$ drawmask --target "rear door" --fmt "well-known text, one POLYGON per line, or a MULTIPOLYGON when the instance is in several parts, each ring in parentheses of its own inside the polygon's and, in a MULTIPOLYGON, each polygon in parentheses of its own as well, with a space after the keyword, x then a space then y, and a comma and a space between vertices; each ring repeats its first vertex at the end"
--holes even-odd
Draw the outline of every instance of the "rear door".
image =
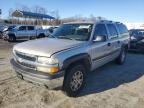
POLYGON ((36 34, 35 27, 33 26, 28 26, 28 35, 29 37, 33 37, 37 35, 36 34))
POLYGON ((112 58, 113 58, 117 57, 120 51, 120 41, 118 36, 119 36, 117 29, 115 25, 116 24, 107 24, 107 28, 109 33, 108 38, 108 46, 110 47, 110 51, 109 49, 112 58))
POLYGON ((130 45, 129 41, 130 43, 130 36, 127 28, 124 24, 118 23, 117 26, 117 28, 119 32, 119 40, 121 44, 120 43, 120 48, 122 44, 128 44, 128 48, 129 46, 130 48, 129 44, 130 45))

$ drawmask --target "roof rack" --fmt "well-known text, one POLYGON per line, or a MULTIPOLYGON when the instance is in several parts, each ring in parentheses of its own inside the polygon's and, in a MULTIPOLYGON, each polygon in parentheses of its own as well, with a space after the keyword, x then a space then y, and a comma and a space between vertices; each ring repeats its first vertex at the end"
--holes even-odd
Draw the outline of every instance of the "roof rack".
POLYGON ((100 20, 100 22, 108 22, 113 23, 122 24, 124 23, 118 22, 117 22, 109 20, 100 20))
POLYGON ((98 20, 101 22, 109 22, 109 20, 98 20))

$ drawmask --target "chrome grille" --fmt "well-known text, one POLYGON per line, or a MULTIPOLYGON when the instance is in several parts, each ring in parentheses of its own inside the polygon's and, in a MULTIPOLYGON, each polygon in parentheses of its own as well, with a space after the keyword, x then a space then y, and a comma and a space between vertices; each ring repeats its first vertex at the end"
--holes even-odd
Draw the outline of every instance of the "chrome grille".
POLYGON ((23 53, 17 52, 15 52, 16 56, 25 60, 31 61, 35 62, 36 61, 36 57, 29 56, 23 53))
POLYGON ((18 63, 24 66, 29 68, 34 69, 36 68, 34 65, 22 62, 17 61, 18 63))
POLYGON ((17 62, 18 63, 23 66, 24 66, 28 68, 35 69, 36 68, 35 63, 37 58, 36 57, 36 56, 31 55, 23 53, 16 51, 14 51, 15 59, 17 62))

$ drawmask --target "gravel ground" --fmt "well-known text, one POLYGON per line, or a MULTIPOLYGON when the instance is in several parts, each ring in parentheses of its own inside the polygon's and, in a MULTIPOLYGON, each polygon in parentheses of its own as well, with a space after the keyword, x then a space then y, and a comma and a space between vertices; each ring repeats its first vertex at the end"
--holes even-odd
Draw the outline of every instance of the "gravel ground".
POLYGON ((65 96, 61 90, 49 90, 41 86, 34 85, 26 82, 17 78, 10 65, 9 61, 12 56, 11 51, 12 53, 12 46, 16 43, 10 43, 0 40, 0 108, 144 108, 144 75, 143 77, 144 71, 144 55, 140 54, 132 54, 132 53, 127 55, 127 59, 125 64, 121 66, 117 65, 113 62, 109 63, 98 69, 93 72, 89 73, 87 81, 86 86, 79 96, 80 97, 74 98, 72 98, 65 96))

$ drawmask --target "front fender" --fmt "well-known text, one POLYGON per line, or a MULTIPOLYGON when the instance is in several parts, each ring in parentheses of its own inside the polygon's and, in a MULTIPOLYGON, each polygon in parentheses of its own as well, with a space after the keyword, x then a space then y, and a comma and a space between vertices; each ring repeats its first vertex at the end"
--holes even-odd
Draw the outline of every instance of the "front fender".
POLYGON ((85 67, 90 68, 91 66, 91 59, 89 55, 90 54, 84 53, 80 53, 82 54, 78 54, 68 58, 65 60, 64 59, 63 66, 63 67, 61 68, 66 69, 73 63, 75 63, 81 60, 84 60, 84 64, 85 63, 88 65, 85 67))

